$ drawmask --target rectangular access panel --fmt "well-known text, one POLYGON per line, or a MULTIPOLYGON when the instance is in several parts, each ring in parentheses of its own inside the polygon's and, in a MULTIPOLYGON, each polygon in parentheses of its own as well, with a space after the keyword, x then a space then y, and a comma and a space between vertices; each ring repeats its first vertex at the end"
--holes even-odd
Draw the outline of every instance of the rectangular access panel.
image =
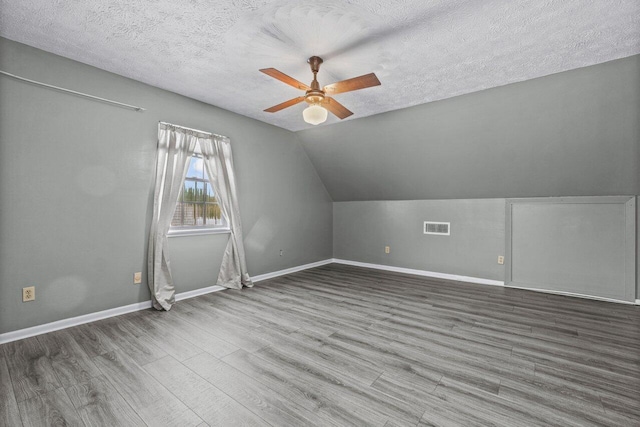
POLYGON ((636 234, 636 205, 634 196, 606 196, 602 197, 574 197, 506 199, 506 286, 566 293, 632 302, 635 298, 636 234))

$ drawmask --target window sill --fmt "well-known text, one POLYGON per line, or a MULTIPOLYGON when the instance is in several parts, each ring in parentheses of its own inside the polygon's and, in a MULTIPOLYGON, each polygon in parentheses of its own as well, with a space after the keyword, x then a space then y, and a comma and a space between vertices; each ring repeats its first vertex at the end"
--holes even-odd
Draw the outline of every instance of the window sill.
POLYGON ((196 229, 192 229, 170 230, 167 234, 168 238, 180 237, 193 236, 205 235, 224 234, 229 234, 231 230, 227 227, 221 227, 219 228, 196 229))

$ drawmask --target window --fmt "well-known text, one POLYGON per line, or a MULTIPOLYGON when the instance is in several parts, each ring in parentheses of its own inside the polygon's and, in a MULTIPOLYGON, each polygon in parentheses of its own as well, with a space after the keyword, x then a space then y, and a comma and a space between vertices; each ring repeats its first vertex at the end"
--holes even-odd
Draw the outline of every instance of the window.
POLYGON ((227 223, 223 216, 207 174, 202 155, 196 152, 190 160, 189 166, 170 226, 169 235, 182 235, 207 234, 222 231, 228 231, 227 223))

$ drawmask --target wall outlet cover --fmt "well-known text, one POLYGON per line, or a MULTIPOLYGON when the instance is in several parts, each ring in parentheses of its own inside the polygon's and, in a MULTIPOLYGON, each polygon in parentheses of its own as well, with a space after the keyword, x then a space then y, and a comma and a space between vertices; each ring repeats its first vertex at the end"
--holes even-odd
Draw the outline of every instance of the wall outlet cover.
POLYGON ((388 254, 390 253, 390 246, 385 246, 385 253, 388 254))
POLYGON ((498 256, 498 264, 503 265, 504 263, 504 256, 498 256))
POLYGON ((35 288, 36 287, 32 286, 31 287, 27 287, 23 288, 22 293, 22 298, 23 302, 26 302, 35 300, 35 288))
POLYGON ((142 282, 142 274, 141 272, 137 272, 135 273, 134 274, 134 284, 141 284, 142 282))

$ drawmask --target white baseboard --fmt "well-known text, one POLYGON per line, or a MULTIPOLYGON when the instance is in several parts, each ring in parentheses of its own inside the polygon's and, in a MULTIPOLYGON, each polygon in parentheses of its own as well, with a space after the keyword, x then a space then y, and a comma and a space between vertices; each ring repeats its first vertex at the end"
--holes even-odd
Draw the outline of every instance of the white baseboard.
POLYGON ((210 293, 220 291, 227 289, 221 286, 214 285, 214 286, 207 287, 180 293, 175 294, 175 301, 179 301, 210 293))
POLYGON ((632 301, 627 301, 616 299, 604 297, 588 295, 584 294, 561 291, 549 290, 545 289, 533 288, 522 286, 507 285, 508 288, 519 289, 537 292, 558 295, 565 296, 569 296, 578 298, 594 300, 617 303, 631 305, 639 304, 637 299, 635 303, 632 301))
MULTIPOLYGON (((501 286, 505 286, 504 282, 500 281, 464 276, 454 275, 429 271, 404 268, 391 266, 339 259, 332 259, 335 263, 362 267, 409 274, 430 277, 459 281, 489 285, 501 286)), ((595 300, 626 304, 634 304, 634 302, 620 300, 574 293, 541 289, 528 288, 509 285, 509 288, 528 290, 538 292, 576 297, 595 300)), ((635 305, 640 305, 640 299, 635 299, 635 305)))
POLYGON ((327 259, 320 261, 316 262, 298 266, 273 272, 255 276, 251 277, 253 282, 258 282, 266 280, 280 276, 304 270, 321 266, 329 264, 336 261, 333 259, 327 259))
POLYGON ((504 286, 504 282, 495 280, 449 274, 429 271, 405 268, 386 265, 375 264, 341 259, 332 259, 335 263, 362 267, 382 270, 402 273, 414 275, 438 278, 450 280, 497 286, 504 286))
MULTIPOLYGON (((128 305, 57 321, 36 326, 0 334, 0 344, 11 342, 79 325, 150 308, 152 307, 151 301, 146 301, 128 305)), ((333 259, 329 259, 317 262, 294 267, 253 277, 252 280, 256 282, 331 263, 333 259)), ((175 300, 179 301, 214 292, 220 291, 227 288, 219 286, 218 285, 175 294, 175 300)))
POLYGON ((38 335, 92 322, 103 319, 137 311, 147 309, 152 307, 151 300, 142 302, 131 304, 106 310, 57 321, 6 333, 0 334, 0 344, 6 343, 38 335))

